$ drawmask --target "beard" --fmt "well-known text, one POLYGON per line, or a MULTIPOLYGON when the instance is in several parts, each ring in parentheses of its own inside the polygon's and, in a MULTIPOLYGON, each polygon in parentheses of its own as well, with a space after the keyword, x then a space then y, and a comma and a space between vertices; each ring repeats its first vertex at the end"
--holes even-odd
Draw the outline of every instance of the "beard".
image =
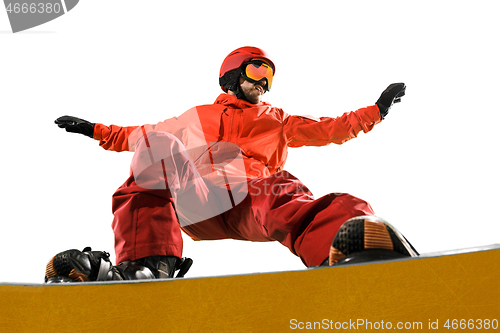
POLYGON ((241 87, 241 89, 247 101, 253 104, 257 104, 261 102, 261 94, 256 88, 253 84, 251 87, 241 87))

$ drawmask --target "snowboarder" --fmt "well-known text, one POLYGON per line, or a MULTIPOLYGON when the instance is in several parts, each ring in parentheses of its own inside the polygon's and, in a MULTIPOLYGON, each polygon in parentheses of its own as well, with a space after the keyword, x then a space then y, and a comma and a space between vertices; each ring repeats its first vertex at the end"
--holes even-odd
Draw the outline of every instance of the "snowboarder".
POLYGON ((257 47, 241 47, 230 53, 224 60, 220 69, 219 82, 223 91, 213 104, 195 107, 179 116, 151 125, 125 127, 95 123, 71 116, 60 117, 54 122, 67 131, 85 135, 98 141, 102 148, 113 151, 134 151, 130 176, 114 194, 112 206, 114 217, 112 224, 115 237, 116 266, 111 265, 106 252, 83 250, 69 250, 58 254, 47 264, 46 282, 170 278, 179 270, 182 277, 193 261, 182 259, 182 243, 181 230, 195 240, 233 239, 255 241, 278 241, 299 257, 307 267, 419 255, 398 231, 377 216, 367 202, 346 193, 332 193, 316 199, 302 182, 283 169, 289 147, 322 146, 332 143, 341 144, 357 136, 360 131, 366 133, 385 118, 393 103, 399 102, 407 87, 402 83, 390 84, 375 104, 334 118, 328 117, 316 118, 290 115, 266 102, 261 101, 262 95, 271 89, 276 67, 267 53, 257 47))

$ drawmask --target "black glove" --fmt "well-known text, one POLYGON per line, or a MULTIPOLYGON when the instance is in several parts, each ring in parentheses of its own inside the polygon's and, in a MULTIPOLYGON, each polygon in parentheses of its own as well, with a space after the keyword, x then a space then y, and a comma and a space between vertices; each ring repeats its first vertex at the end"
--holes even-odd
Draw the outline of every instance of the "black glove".
POLYGON ((378 100, 377 100, 376 104, 379 108, 382 121, 387 115, 391 106, 395 103, 401 102, 401 97, 405 96, 405 91, 406 87, 404 83, 393 83, 386 88, 383 92, 378 100))
POLYGON ((82 119, 70 116, 62 116, 55 120, 55 122, 58 126, 58 127, 66 129, 67 132, 77 133, 85 135, 93 139, 94 129, 94 124, 82 119))

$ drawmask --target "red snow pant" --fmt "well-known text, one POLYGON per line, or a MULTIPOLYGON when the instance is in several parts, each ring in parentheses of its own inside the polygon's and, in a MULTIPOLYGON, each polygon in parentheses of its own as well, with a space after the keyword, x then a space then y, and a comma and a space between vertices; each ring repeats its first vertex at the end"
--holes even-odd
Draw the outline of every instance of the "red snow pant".
POLYGON ((373 210, 367 202, 345 193, 331 193, 316 200, 302 182, 284 170, 268 177, 249 180, 246 184, 244 199, 233 207, 221 209, 220 194, 228 191, 226 186, 215 186, 197 175, 197 169, 180 141, 172 135, 164 132, 156 132, 144 139, 139 139, 132 163, 131 177, 113 194, 113 207, 114 219, 112 225, 115 236, 116 263, 157 255, 164 255, 182 257, 183 241, 181 235, 181 229, 193 239, 198 240, 233 239, 255 241, 278 241, 300 258, 306 266, 319 266, 328 256, 332 240, 342 224, 350 218, 362 215, 374 215, 373 210), (203 207, 214 210, 214 216, 195 223, 180 222, 176 209, 176 201, 182 197, 187 197, 192 207, 203 207), (143 162, 150 144, 161 144, 164 149, 170 152, 170 161, 163 160, 148 166, 136 167, 143 162), (170 185, 160 186, 162 182, 170 185))

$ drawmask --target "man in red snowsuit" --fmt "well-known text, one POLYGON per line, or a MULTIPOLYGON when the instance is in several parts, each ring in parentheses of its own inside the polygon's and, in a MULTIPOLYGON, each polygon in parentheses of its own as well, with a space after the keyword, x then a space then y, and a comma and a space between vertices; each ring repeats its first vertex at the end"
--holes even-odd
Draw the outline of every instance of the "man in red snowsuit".
MULTIPOLYGON (((402 236, 380 219, 365 217, 350 223, 362 229, 355 236, 346 225, 339 234, 339 229, 350 219, 361 216, 371 216, 375 214, 367 202, 345 193, 332 193, 316 199, 302 182, 283 169, 287 156, 287 147, 322 146, 332 143, 341 144, 357 136, 360 131, 367 133, 386 116, 390 107, 404 95, 405 84, 392 84, 382 94, 376 104, 335 118, 325 117, 318 119, 309 117, 288 115, 283 110, 261 101, 261 96, 271 88, 275 65, 263 50, 252 47, 244 47, 231 52, 222 63, 219 79, 223 92, 213 104, 195 107, 181 115, 153 125, 124 127, 91 123, 78 118, 66 116, 59 118, 56 123, 70 132, 85 134, 98 141, 103 149, 115 151, 135 151, 130 176, 113 196, 114 229, 116 259, 119 264, 112 275, 119 276, 126 279, 172 277, 181 262, 182 252, 181 230, 196 240, 232 239, 256 241, 278 241, 300 258, 306 266, 332 265, 350 254, 376 249, 392 253, 378 258, 415 254, 402 236), (378 235, 380 229, 384 237, 373 236, 376 244, 371 246, 366 238, 370 233, 378 235), (347 237, 361 243, 353 247, 341 239, 347 233, 347 237), (369 223, 375 227, 364 227, 369 223)), ((49 278, 62 273, 57 268, 57 259, 53 259, 49 278)), ((87 273, 77 274, 81 280, 96 278, 90 267, 87 273)), ((78 252, 79 258, 93 252, 78 252)))

